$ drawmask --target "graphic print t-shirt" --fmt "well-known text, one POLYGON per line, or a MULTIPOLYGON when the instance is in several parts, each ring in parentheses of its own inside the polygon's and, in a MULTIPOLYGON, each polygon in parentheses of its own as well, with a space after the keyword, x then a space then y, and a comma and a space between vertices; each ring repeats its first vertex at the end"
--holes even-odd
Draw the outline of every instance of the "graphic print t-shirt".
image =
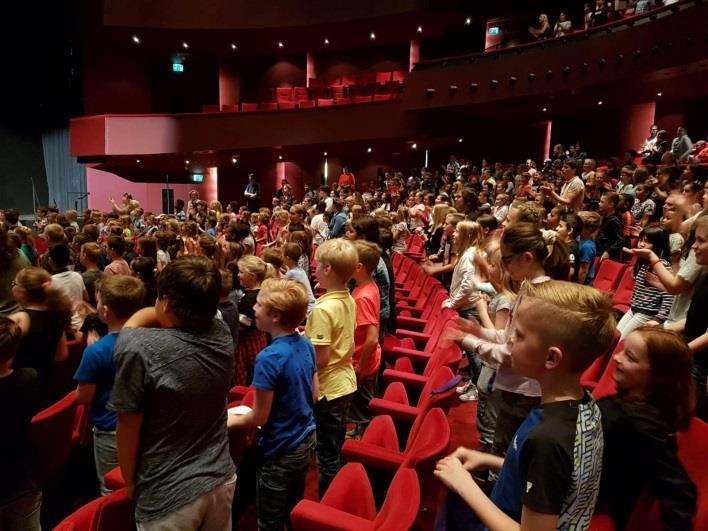
POLYGON ((586 529, 589 525, 597 499, 602 468, 603 440, 600 410, 590 396, 586 395, 581 401, 572 400, 543 404, 533 409, 517 431, 508 449, 500 475, 491 496, 492 501, 510 517, 520 523, 522 505, 538 513, 560 515, 556 529, 586 529))

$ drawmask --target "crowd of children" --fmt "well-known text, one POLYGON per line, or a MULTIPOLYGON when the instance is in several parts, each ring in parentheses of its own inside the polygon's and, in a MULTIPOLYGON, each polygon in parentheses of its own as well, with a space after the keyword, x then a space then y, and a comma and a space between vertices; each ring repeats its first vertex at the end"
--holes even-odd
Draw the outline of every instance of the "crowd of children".
POLYGON ((86 347, 75 374, 78 402, 90 407, 95 467, 101 494, 108 494, 103 475, 119 465, 128 495, 136 500, 136 520, 140 530, 171 529, 179 523, 191 529, 230 529, 234 499, 241 489, 255 490, 259 530, 282 530, 294 505, 303 497, 307 470, 315 457, 321 497, 343 464, 341 450, 346 437, 359 438, 371 419, 368 402, 379 395, 383 337, 396 329, 396 293, 391 253, 406 252, 409 238, 419 238, 425 247, 424 272, 438 276, 450 292, 441 307, 457 310, 461 320, 444 337, 461 345, 469 361, 470 380, 458 389, 461 400, 477 400, 478 450, 460 448, 439 463, 435 475, 452 491, 438 511, 438 524, 444 529, 586 529, 597 506, 624 523, 643 488, 649 486, 661 503, 663 524, 678 530, 691 523, 697 493, 676 455, 675 432, 686 429, 695 411, 706 419, 708 236, 708 192, 701 197, 698 170, 620 167, 599 170, 594 161, 583 161, 583 176, 577 175, 578 161, 561 153, 539 171, 531 161, 513 168, 484 165, 481 171, 453 160, 437 174, 425 169, 419 177, 385 173, 368 191, 324 186, 290 205, 290 196, 274 198, 274 207, 251 212, 234 202, 205 204, 196 193, 173 215, 152 215, 126 194, 111 214, 87 210, 81 223, 75 212, 41 211, 34 231, 4 222, 0 230, 0 397, 18 406, 1 417, 13 434, 1 436, 0 475, 14 477, 10 490, 0 489, 0 524, 12 509, 27 529, 37 529, 41 496, 31 472, 28 433, 31 415, 61 397, 55 386, 56 369, 68 356, 68 341, 82 341, 86 347), (617 322, 610 298, 591 287, 601 260, 631 260, 636 283, 630 308, 617 322), (580 375, 610 344, 616 328, 625 344, 615 355, 618 396, 596 403, 580 385, 580 375), (261 427, 255 485, 239 480, 229 454, 229 431, 261 427), (228 392, 234 384, 254 387, 253 408, 239 415, 225 411, 228 392))

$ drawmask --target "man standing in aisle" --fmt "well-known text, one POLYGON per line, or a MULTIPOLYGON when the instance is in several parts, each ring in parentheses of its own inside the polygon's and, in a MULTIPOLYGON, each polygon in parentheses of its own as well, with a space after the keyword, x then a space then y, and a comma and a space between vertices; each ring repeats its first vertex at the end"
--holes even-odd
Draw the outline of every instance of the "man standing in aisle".
POLYGON ((247 205, 248 211, 252 213, 257 212, 260 206, 260 192, 261 194, 260 185, 256 181, 253 173, 249 173, 249 181, 245 190, 244 195, 247 199, 247 205))

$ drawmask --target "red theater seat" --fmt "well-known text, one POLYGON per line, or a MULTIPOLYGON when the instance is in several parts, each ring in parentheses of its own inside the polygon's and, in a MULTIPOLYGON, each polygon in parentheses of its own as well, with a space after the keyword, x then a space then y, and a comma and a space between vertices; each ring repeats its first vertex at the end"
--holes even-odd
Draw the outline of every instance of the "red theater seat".
POLYGON ((259 110, 259 107, 257 103, 241 103, 241 111, 244 112, 251 112, 259 110))
POLYGON ((310 108, 315 107, 315 101, 313 100, 299 100, 297 104, 299 108, 310 108))
POLYGON ((330 91, 330 97, 336 100, 337 99, 344 98, 346 94, 345 87, 341 85, 334 85, 329 87, 330 91))
POLYGON ((420 487, 415 471, 405 468, 400 469, 394 476, 381 509, 377 515, 372 489, 364 467, 357 463, 348 463, 337 474, 320 503, 308 500, 304 500, 298 503, 291 514, 293 529, 311 531, 392 531, 396 530, 405 531, 413 527, 420 505, 420 487))
POLYGON ((363 96, 359 95, 361 96, 355 96, 354 99, 355 103, 370 103, 372 100, 372 96, 363 96))
POLYGON ((607 259, 606 259, 601 261, 593 282, 593 287, 604 292, 610 292, 616 289, 622 277, 622 275, 627 265, 607 259))
POLYGON ((374 94, 373 99, 374 97, 374 101, 389 101, 391 100, 393 95, 391 94, 374 94))
POLYGON ((309 100, 309 93, 307 87, 294 87, 293 92, 293 100, 296 102, 300 102, 304 100, 309 100))
POLYGON ((408 72, 404 71, 393 71, 392 74, 392 80, 393 82, 402 83, 404 82, 407 76, 408 72))
POLYGON ((236 112, 240 111, 238 105, 225 104, 221 106, 221 111, 224 112, 236 112))
POLYGON ((273 111, 278 110, 278 103, 276 102, 261 102, 259 105, 259 110, 269 111, 273 111))
POLYGON ((389 72, 377 72, 376 75, 376 81, 377 83, 382 85, 392 80, 392 72, 388 71, 389 72))
POLYGON ((275 98, 276 102, 280 103, 285 102, 289 102, 293 101, 293 88, 275 88, 275 98))
POLYGON ((76 392, 72 391, 59 401, 34 416, 31 425, 31 439, 33 448, 36 454, 37 471, 39 480, 41 485, 51 485, 58 479, 68 461, 74 439, 74 431, 77 409, 76 392))
POLYGON ((318 107, 331 106, 334 104, 334 100, 330 98, 321 98, 317 99, 317 105, 318 107))
POLYGON ((279 109, 283 110, 290 109, 294 109, 296 106, 295 102, 291 101, 282 101, 277 104, 279 109))
POLYGON ((216 105, 210 104, 206 104, 202 105, 202 112, 219 112, 219 106, 217 103, 216 105))
POLYGON ((635 286, 635 280, 633 276, 633 268, 627 267, 624 271, 612 299, 613 307, 620 312, 625 313, 629 310, 633 291, 635 286))
POLYGON ((66 518, 53 529, 57 531, 123 531, 135 528, 134 512, 135 508, 134 501, 127 497, 123 488, 106 496, 98 498, 85 505, 66 518))

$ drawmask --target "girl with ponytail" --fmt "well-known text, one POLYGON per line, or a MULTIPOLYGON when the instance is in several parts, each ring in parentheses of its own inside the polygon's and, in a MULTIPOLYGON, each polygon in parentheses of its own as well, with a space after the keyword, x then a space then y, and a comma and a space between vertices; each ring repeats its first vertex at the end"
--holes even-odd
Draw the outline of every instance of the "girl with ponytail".
POLYGON ((38 267, 28 267, 18 272, 13 283, 12 291, 15 299, 22 306, 22 310, 13 314, 9 317, 19 325, 22 337, 18 354, 13 367, 20 368, 29 367, 37 370, 43 407, 49 405, 59 398, 55 392, 53 378, 55 364, 64 361, 68 355, 66 332, 70 330, 72 309, 70 300, 58 289, 52 286, 51 278, 48 272, 38 267))

